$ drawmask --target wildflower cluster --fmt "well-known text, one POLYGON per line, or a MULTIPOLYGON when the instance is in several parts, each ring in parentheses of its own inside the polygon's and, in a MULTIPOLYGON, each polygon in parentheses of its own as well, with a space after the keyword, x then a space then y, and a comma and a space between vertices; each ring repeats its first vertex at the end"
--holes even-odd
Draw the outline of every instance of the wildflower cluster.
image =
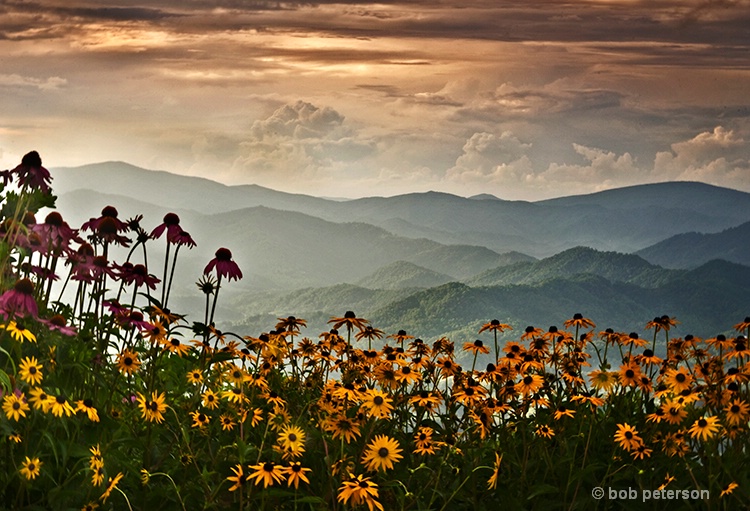
POLYGON ((388 335, 351 311, 330 320, 330 329, 312 337, 304 336, 305 319, 283 316, 266 332, 253 336, 224 331, 213 322, 221 287, 244 276, 227 248, 218 249, 197 284, 205 300, 205 317, 193 323, 167 306, 180 250, 197 245, 172 212, 150 232, 142 227, 143 217, 122 220, 111 205, 78 229, 71 228, 55 210, 38 224, 35 214, 54 205, 49 176, 38 155, 29 153, 18 168, 2 173, 5 185, 0 226, 0 379, 3 413, 0 424, 7 468, 0 477, 0 499, 6 507, 74 508, 259 509, 492 509, 570 503, 570 507, 593 507, 588 491, 595 486, 637 486, 644 488, 707 489, 728 506, 747 506, 746 453, 750 415, 750 354, 747 343, 750 317, 735 326, 734 334, 707 339, 671 336, 677 321, 665 315, 645 324, 655 332, 652 340, 611 330, 596 332, 594 322, 580 314, 547 331, 529 326, 515 339, 499 342, 514 329, 494 319, 478 330, 493 341, 476 340, 456 344, 447 337, 425 341, 402 330, 388 335), (164 247, 160 278, 151 273, 146 249, 156 243, 164 247), (117 247, 125 251, 124 263, 109 259, 117 247))

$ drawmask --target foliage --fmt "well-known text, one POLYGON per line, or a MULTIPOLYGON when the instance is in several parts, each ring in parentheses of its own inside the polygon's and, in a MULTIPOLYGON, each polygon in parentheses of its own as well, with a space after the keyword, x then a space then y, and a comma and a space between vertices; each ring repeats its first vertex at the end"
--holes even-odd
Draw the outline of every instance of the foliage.
MULTIPOLYGON (((0 506, 10 509, 348 509, 352 508, 429 510, 460 509, 591 509, 627 506, 628 502, 592 498, 594 488, 709 490, 710 500, 678 500, 683 509, 730 509, 750 505, 747 458, 750 366, 747 339, 750 317, 735 326, 737 336, 706 339, 669 337, 677 321, 664 315, 645 325, 654 332, 651 340, 609 330, 597 332, 592 321, 577 313, 559 329, 528 328, 501 348, 497 339, 511 327, 494 320, 478 327, 480 339, 457 346, 445 337, 426 342, 402 330, 388 335, 351 311, 329 320, 331 328, 313 340, 302 335, 306 320, 284 316, 258 338, 222 330, 213 321, 222 289, 243 276, 227 248, 219 248, 196 284, 206 303, 203 318, 186 318, 167 307, 179 255, 195 244, 174 213, 151 231, 144 230, 140 216, 123 221, 112 206, 78 229, 71 229, 54 210, 40 223, 34 216, 54 203, 41 162, 25 157, 22 165, 1 175, 16 190, 4 192, 0 256, 0 385, 2 389, 0 506), (160 279, 147 266, 149 248, 166 251, 160 279), (129 248, 125 262, 112 262, 108 256, 116 245, 129 248), (494 363, 477 365, 480 356, 491 356, 494 363)), ((469 287, 448 284, 445 300, 462 302, 469 287)), ((657 500, 643 506, 661 508, 657 500)))

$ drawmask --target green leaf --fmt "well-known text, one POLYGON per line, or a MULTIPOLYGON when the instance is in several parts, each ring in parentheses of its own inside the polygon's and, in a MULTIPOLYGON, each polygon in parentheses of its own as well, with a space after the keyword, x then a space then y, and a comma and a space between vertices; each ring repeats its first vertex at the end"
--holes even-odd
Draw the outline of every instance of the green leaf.
POLYGON ((9 375, 4 371, 0 369, 0 386, 1 384, 4 390, 4 391, 10 393, 12 390, 10 379, 9 375))

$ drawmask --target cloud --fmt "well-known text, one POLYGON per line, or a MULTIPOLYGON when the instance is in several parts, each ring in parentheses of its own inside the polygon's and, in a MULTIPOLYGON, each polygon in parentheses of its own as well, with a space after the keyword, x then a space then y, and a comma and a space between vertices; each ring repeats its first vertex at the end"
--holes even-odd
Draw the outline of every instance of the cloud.
POLYGON ((23 76, 16 74, 0 74, 0 87, 27 87, 34 88, 45 91, 61 89, 67 85, 67 80, 58 76, 50 77, 45 79, 23 76))
POLYGON ((247 139, 240 144, 240 156, 235 160, 233 168, 262 181, 283 177, 298 178, 303 176, 314 181, 334 179, 338 173, 345 173, 348 165, 366 157, 375 151, 375 142, 359 135, 356 130, 345 123, 345 117, 331 107, 319 107, 303 100, 280 107, 265 119, 255 121, 250 128, 247 139))
POLYGON ((748 177, 750 173, 750 144, 734 131, 717 125, 712 131, 703 132, 689 140, 671 144, 671 151, 663 151, 656 154, 654 166, 654 173, 671 179, 704 181, 709 183, 748 189, 748 177))

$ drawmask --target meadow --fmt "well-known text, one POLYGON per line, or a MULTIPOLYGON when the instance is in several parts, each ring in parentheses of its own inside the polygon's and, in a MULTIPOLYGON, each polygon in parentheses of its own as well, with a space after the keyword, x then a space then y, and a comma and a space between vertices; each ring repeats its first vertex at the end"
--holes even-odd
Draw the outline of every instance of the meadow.
POLYGON ((518 330, 489 317, 473 339, 419 339, 419 332, 383 331, 353 311, 332 311, 328 331, 309 333, 303 317, 280 317, 260 335, 226 331, 214 321, 224 289, 244 277, 229 248, 219 246, 196 281, 195 293, 205 300, 203 317, 189 317, 169 308, 171 287, 179 270, 179 255, 196 245, 174 212, 149 225, 142 216, 120 219, 115 205, 75 229, 56 210, 50 175, 34 151, 15 168, 4 172, 0 208, 0 386, 3 413, 0 417, 0 506, 9 509, 341 510, 650 509, 735 509, 750 506, 748 458, 750 407, 750 316, 726 327, 734 333, 707 338, 673 335, 680 319, 658 314, 644 325, 650 336, 597 328, 594 319, 574 310, 555 327, 518 330), (123 261, 110 258, 115 248, 127 250, 123 261), (164 267, 148 266, 156 251, 164 267))

